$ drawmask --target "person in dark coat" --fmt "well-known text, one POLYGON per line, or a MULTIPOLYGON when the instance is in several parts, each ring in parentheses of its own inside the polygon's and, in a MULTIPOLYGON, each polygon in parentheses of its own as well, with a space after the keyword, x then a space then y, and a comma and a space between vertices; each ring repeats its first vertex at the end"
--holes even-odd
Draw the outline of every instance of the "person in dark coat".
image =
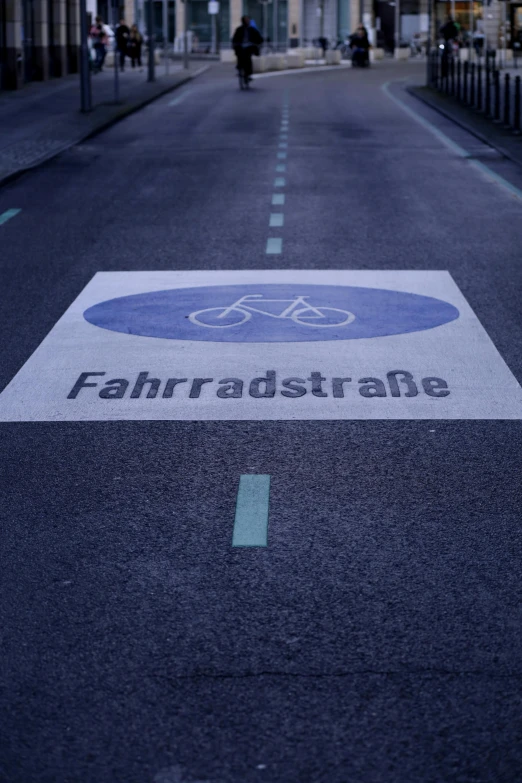
POLYGON ((130 31, 127 47, 127 51, 128 55, 131 59, 132 68, 134 68, 137 62, 141 70, 142 67, 141 54, 143 38, 136 24, 133 24, 130 31))
POLYGON ((124 70, 125 62, 125 58, 127 54, 127 48, 130 32, 129 28, 124 19, 120 19, 120 23, 116 29, 116 43, 120 58, 120 68, 123 73, 124 70))
POLYGON ((237 28, 232 39, 232 43, 237 59, 237 69, 243 71, 249 82, 252 78, 252 55, 259 55, 259 47, 263 42, 263 38, 257 29, 251 25, 249 16, 242 16, 242 26, 237 28))
POLYGON ((363 24, 359 24, 355 33, 350 36, 350 47, 352 51, 352 64, 365 66, 369 65, 369 54, 370 44, 367 31, 363 24))

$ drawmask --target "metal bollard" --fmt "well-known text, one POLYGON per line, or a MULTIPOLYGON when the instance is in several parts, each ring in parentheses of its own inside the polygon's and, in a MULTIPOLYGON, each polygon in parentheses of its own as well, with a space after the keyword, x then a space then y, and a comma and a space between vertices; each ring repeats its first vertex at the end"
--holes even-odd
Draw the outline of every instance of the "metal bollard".
POLYGON ((486 80, 485 89, 485 114, 487 118, 491 117, 491 74, 488 61, 486 68, 485 78, 486 80))
POLYGON ((520 134, 521 130, 521 78, 517 75, 515 79, 514 104, 514 117, 513 130, 516 135, 520 134))
POLYGON ((482 111, 482 67, 479 62, 477 69, 477 93, 476 108, 478 111, 482 111))
POLYGON ((462 70, 460 58, 457 63, 457 98, 460 102, 461 96, 461 68, 462 70))
POLYGON ((453 97, 455 94, 455 60, 453 56, 451 59, 451 88, 450 92, 453 97))
POLYGON ((464 62, 463 89, 463 102, 466 103, 468 102, 468 61, 464 62))
POLYGON ((494 72, 494 93, 495 91, 494 100, 494 116, 493 118, 495 122, 500 122, 500 74, 497 68, 494 72))
POLYGON ((472 108, 475 103, 475 63, 472 62, 470 72, 470 85, 469 104, 472 108))
POLYGON ((504 123, 505 127, 509 128, 511 123, 510 122, 510 77, 509 73, 505 74, 504 89, 504 123))

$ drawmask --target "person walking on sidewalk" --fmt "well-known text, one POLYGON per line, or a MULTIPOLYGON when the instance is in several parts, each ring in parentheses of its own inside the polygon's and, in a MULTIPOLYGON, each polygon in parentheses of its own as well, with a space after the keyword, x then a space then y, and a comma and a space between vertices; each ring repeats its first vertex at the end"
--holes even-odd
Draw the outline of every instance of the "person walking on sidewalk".
POLYGON ((131 65, 133 69, 137 62, 140 69, 142 68, 141 53, 143 39, 136 24, 133 24, 131 27, 128 41, 127 50, 128 55, 131 59, 131 65))
POLYGON ((237 69, 244 72, 245 76, 248 81, 252 81, 252 55, 259 55, 259 47, 263 42, 263 38, 257 29, 251 25, 249 16, 243 16, 241 26, 237 28, 232 39, 232 43, 237 59, 237 69))
POLYGON ((95 52, 95 62, 94 69, 95 73, 102 71, 106 55, 106 49, 108 41, 108 37, 105 31, 101 17, 97 16, 95 22, 95 24, 91 27, 90 34, 95 52))
POLYGON ((127 54, 127 50, 130 31, 124 19, 120 19, 120 22, 116 30, 116 43, 120 61, 120 69, 123 73, 125 64, 125 58, 127 54))

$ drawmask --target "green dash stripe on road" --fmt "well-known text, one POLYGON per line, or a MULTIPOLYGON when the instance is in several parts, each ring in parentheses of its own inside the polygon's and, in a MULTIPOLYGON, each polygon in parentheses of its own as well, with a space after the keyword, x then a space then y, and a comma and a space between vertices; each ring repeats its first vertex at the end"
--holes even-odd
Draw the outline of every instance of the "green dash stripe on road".
POLYGON ((277 155, 278 159, 283 159, 283 160, 287 158, 287 153, 285 152, 278 152, 277 155))
POLYGON ((5 223, 10 219, 15 216, 20 212, 21 212, 21 209, 15 209, 10 209, 0 215, 0 225, 4 224, 5 223))
POLYGON ((269 227, 282 227, 284 224, 284 215, 281 213, 270 213, 269 227))
POLYGON ((273 194, 272 199, 272 205, 284 205, 285 203, 285 195, 283 194, 273 194))
POLYGON ((283 177, 277 177, 274 182, 274 187, 285 187, 285 178, 283 177))
POLYGON ((259 475, 248 474, 241 475, 237 497, 232 546, 267 547, 270 483, 270 475, 259 475))
POLYGON ((276 171, 280 173, 282 173, 286 171, 286 164, 278 164, 276 167, 276 171))
POLYGON ((282 238, 269 238, 267 241, 266 254, 281 254, 282 250, 282 238))

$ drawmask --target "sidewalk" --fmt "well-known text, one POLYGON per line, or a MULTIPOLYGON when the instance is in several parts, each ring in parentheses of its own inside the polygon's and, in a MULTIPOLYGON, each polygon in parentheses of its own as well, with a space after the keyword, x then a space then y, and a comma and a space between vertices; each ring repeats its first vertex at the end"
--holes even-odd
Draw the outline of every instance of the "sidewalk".
POLYGON ((169 62, 169 75, 165 75, 165 64, 156 65, 156 82, 147 83, 147 68, 126 71, 119 74, 119 103, 114 103, 114 68, 109 68, 91 78, 93 111, 83 115, 80 110, 80 75, 73 75, 57 80, 33 84, 19 91, 0 93, 0 185, 28 169, 40 164, 140 108, 161 95, 185 83, 209 67, 193 62, 187 72, 180 64, 169 62))
POLYGON ((484 114, 467 107, 457 102, 457 100, 434 89, 424 86, 413 86, 407 88, 408 92, 416 97, 489 145, 506 157, 522 166, 522 136, 513 134, 511 130, 504 128, 502 124, 498 124, 486 118, 484 114))

